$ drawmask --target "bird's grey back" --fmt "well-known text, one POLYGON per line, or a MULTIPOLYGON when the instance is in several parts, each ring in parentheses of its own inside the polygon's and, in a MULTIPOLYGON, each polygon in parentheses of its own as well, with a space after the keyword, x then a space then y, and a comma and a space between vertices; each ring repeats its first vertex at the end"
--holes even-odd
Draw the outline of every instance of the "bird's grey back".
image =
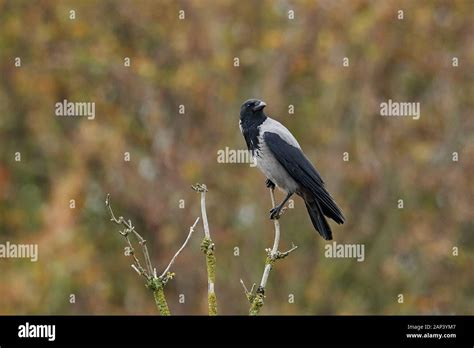
POLYGON ((269 132, 277 134, 285 141, 289 144, 300 149, 301 148, 295 137, 291 133, 286 127, 279 122, 269 117, 259 126, 260 132, 261 137, 265 132, 269 132))

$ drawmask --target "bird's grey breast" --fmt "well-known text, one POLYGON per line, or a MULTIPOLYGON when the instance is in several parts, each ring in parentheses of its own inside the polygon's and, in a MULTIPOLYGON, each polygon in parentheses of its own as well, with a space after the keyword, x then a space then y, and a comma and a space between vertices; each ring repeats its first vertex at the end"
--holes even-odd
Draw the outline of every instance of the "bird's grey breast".
POLYGON ((267 118, 259 127, 258 139, 259 147, 254 153, 254 157, 258 167, 264 174, 269 179, 286 192, 296 192, 298 188, 298 184, 294 180, 288 173, 284 167, 280 164, 265 142, 264 135, 267 132, 278 134, 281 138, 289 144, 298 148, 301 148, 293 135, 283 125, 277 121, 267 118))

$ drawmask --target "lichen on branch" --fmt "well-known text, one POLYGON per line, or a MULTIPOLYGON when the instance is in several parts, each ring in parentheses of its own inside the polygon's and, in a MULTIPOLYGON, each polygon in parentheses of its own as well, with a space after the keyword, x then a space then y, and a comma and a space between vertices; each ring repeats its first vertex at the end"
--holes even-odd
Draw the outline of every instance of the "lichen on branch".
POLYGON ((206 185, 197 183, 198 184, 193 185, 192 189, 201 194, 201 212, 203 224, 204 232, 204 237, 201 244, 201 251, 205 254, 206 258, 206 262, 208 278, 208 299, 209 315, 217 315, 217 298, 215 292, 216 268, 215 245, 211 238, 207 216, 206 205, 206 192, 208 192, 206 185))
MULTIPOLYGON (((265 250, 267 254, 264 270, 260 284, 256 291, 254 291, 256 284, 254 284, 249 292, 242 279, 240 281, 244 289, 244 292, 250 304, 249 315, 258 315, 264 304, 265 295, 265 291, 271 269, 272 269, 276 261, 285 258, 298 247, 294 245, 288 251, 282 252, 278 250, 280 238, 280 229, 279 218, 273 220, 275 230, 273 247, 265 250)), ((272 204, 272 208, 275 208, 274 188, 270 188, 270 192, 272 204)))

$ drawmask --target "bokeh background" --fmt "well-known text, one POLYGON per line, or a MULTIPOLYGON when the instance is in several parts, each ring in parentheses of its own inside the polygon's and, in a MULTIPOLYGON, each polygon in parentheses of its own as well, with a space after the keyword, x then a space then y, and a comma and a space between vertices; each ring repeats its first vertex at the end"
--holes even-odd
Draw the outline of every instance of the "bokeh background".
MULTIPOLYGON (((207 202, 212 236, 217 246, 217 292, 220 314, 246 314, 249 306, 238 281, 259 282, 267 247, 273 242, 273 224, 268 220, 269 196, 261 173, 247 164, 217 164, 217 150, 246 148, 238 127, 239 107, 244 100, 253 96, 267 101, 267 112, 289 128, 327 181, 328 188, 346 214, 347 224, 333 227, 336 242, 365 244, 365 261, 324 258, 324 241, 314 232, 301 199, 295 198, 295 208, 283 216, 281 250, 295 243, 300 248, 276 267, 270 277, 263 314, 411 314, 444 313, 472 314, 474 310, 473 176, 474 171, 473 70, 473 1, 30 1, 0 1, 0 243, 39 243, 39 260, 0 259, 0 314, 156 314, 153 298, 123 252, 124 242, 111 222, 103 202, 110 191, 116 213, 131 219, 148 241, 154 264, 162 270, 184 239, 190 226, 199 213, 199 197, 189 186, 200 181, 209 187, 207 202), (387 100, 421 102, 421 119, 380 117, 379 104, 387 100), (55 117, 54 104, 63 100, 96 102, 96 119, 55 117), (21 57, 21 68, 14 67, 14 57, 21 57), (76 20, 69 20, 69 10, 76 10, 76 20), (124 67, 124 57, 131 57, 131 67, 124 67), (350 67, 342 67, 343 57, 349 57, 350 67), (185 20, 178 20, 179 10, 185 10, 185 20), (14 152, 21 152, 21 162, 15 162, 14 152), (131 162, 124 162, 124 152, 130 152, 131 162), (397 209, 398 199, 404 199, 404 209, 397 209), (459 59, 459 67, 452 67, 453 56, 459 59), (178 114, 179 105, 185 105, 185 115, 178 114), (70 199, 76 200, 76 209, 69 209, 70 199), (399 9, 404 10, 404 20, 397 19, 399 9), (288 19, 288 10, 295 12, 295 20, 288 19), (459 154, 459 162, 452 161, 453 151, 459 154), (397 303, 399 293, 404 295, 404 304, 397 303), (234 57, 240 58, 240 67, 234 67, 234 57), (295 109, 293 116, 287 112, 290 103, 295 109), (348 152, 350 161, 343 161, 343 152, 348 152), (453 256, 453 247, 459 247, 459 256, 453 256), (70 293, 76 296, 76 303, 70 304, 70 293), (239 247, 240 256, 234 256, 234 247, 239 247), (178 207, 182 198, 186 208, 178 207)), ((199 246, 203 231, 201 225, 173 268, 177 275, 165 288, 171 310, 174 314, 207 314, 205 262, 199 246), (185 304, 178 303, 179 294, 185 294, 185 304)))

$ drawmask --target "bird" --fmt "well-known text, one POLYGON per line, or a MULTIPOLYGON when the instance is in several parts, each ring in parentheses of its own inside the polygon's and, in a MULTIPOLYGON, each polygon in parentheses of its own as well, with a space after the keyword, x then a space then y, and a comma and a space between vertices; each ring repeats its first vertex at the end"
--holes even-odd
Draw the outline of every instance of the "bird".
POLYGON ((343 213, 325 187, 325 183, 320 174, 303 152, 297 140, 285 126, 265 114, 264 109, 267 104, 259 99, 248 99, 241 105, 239 126, 249 151, 257 166, 266 177, 265 185, 273 190, 277 187, 287 195, 280 204, 270 210, 270 219, 279 219, 282 209, 286 203, 296 192, 304 201, 312 223, 314 227, 325 240, 333 239, 332 231, 326 217, 330 218, 338 224, 342 224, 346 221, 343 213))

